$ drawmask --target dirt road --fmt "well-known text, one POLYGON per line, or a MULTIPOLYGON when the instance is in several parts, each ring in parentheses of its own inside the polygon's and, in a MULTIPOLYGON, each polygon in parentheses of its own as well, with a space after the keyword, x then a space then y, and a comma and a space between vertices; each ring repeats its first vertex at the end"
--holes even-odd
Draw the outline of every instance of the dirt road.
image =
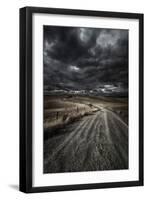
POLYGON ((80 121, 78 121, 66 126, 66 128, 57 131, 49 138, 44 142, 44 173, 70 172, 87 171, 105 170, 126 169, 128 168, 128 125, 117 115, 113 112, 100 106, 100 110, 96 112, 92 115, 83 117, 80 121))

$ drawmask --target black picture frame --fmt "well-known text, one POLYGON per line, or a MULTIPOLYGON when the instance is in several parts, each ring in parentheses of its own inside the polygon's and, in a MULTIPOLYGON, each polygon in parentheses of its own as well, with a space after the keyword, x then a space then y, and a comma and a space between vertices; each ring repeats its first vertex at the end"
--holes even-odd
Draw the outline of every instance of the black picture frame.
POLYGON ((133 186, 143 186, 143 42, 144 44, 143 35, 143 14, 133 13, 108 12, 102 11, 79 10, 63 9, 53 8, 31 7, 25 7, 20 9, 20 191, 28 193, 41 192, 48 192, 59 191, 91 189, 104 188, 126 187, 133 186), (66 15, 79 16, 90 16, 105 17, 118 18, 135 19, 139 20, 139 180, 135 181, 118 182, 98 183, 74 185, 55 186, 35 187, 32 186, 32 176, 33 172, 32 165, 32 74, 32 17, 34 13, 45 13, 66 15))

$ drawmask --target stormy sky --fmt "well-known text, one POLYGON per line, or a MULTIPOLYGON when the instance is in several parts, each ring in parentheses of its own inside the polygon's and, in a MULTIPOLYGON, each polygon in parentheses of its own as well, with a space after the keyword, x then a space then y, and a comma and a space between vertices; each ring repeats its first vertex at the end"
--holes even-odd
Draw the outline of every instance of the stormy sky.
POLYGON ((128 86, 128 30, 111 29, 95 28, 71 27, 51 26, 44 26, 43 60, 44 68, 44 82, 45 88, 48 87, 48 90, 60 89, 83 90, 91 90, 96 89, 100 87, 110 86, 124 90, 127 90, 128 86))

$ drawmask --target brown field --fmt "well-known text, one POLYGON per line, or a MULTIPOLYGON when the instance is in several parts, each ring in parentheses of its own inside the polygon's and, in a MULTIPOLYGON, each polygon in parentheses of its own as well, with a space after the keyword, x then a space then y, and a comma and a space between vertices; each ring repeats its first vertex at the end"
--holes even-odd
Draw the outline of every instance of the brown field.
POLYGON ((126 98, 98 97, 93 97, 73 96, 70 97, 66 96, 44 96, 44 130, 46 130, 52 128, 57 128, 77 120, 86 115, 90 115, 99 110, 101 108, 99 107, 104 107, 114 112, 118 115, 128 124, 128 99, 126 98))

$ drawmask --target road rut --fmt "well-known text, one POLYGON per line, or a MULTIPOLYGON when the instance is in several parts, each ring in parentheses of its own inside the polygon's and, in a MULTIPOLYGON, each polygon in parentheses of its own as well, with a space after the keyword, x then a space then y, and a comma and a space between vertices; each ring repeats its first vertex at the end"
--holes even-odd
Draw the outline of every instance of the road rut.
POLYGON ((92 115, 87 116, 78 121, 68 125, 64 128, 57 131, 54 136, 44 141, 44 173, 74 172, 87 171, 105 170, 128 169, 128 125, 117 115, 113 111, 100 107, 99 111, 98 111, 92 115))

